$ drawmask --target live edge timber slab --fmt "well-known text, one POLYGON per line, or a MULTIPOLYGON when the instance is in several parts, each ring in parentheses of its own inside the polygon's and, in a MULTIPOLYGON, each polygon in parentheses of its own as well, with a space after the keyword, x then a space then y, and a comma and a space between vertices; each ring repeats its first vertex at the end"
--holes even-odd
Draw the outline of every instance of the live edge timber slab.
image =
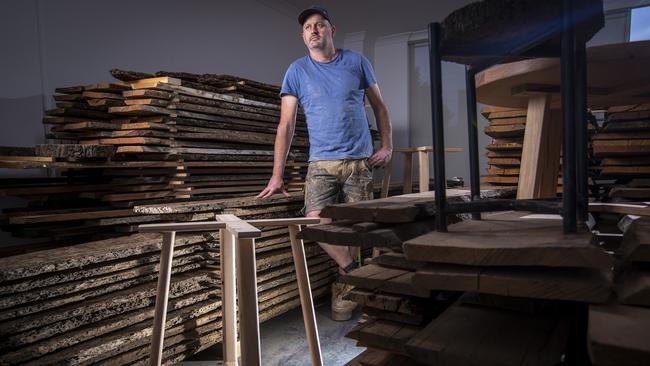
POLYGON ((311 226, 304 229, 301 234, 304 239, 335 245, 352 246, 359 246, 363 248, 382 247, 401 247, 404 241, 429 232, 435 228, 435 224, 432 219, 428 218, 423 220, 402 224, 393 225, 370 223, 366 222, 358 223, 343 223, 337 222, 332 224, 318 225, 311 226))
POLYGON ((429 266, 418 269, 410 280, 420 288, 436 290, 471 292, 536 299, 561 300, 595 303, 602 303, 607 301, 612 295, 611 273, 585 268, 557 268, 553 269, 541 267, 488 267, 466 266, 447 264, 430 264, 429 266))
POLYGON ((619 253, 624 259, 633 262, 650 262, 650 219, 646 218, 641 218, 634 221, 624 234, 619 253))
MULTIPOLYGON (((359 202, 338 204, 325 207, 321 213, 321 217, 353 220, 359 222, 400 223, 406 223, 415 221, 420 218, 433 216, 435 212, 434 205, 434 192, 421 192, 423 193, 408 194, 373 200, 359 202)), ((462 202, 464 200, 469 200, 470 194, 470 190, 458 189, 447 189, 446 194, 448 201, 462 202)), ((481 191, 481 198, 502 198, 514 192, 511 188, 487 189, 481 191)))
POLYGON ((606 306, 590 306, 589 310, 588 331, 588 349, 592 364, 596 366, 640 365, 647 365, 650 358, 650 309, 639 307, 616 305, 608 305, 606 306))
POLYGON ((407 259, 421 261, 477 266, 536 266, 559 267, 587 267, 605 270, 610 268, 612 264, 611 257, 602 249, 591 243, 591 233, 585 231, 577 234, 564 234, 561 220, 525 218, 526 214, 518 213, 493 215, 481 221, 469 220, 450 225, 447 232, 433 231, 405 242, 403 246, 407 259))

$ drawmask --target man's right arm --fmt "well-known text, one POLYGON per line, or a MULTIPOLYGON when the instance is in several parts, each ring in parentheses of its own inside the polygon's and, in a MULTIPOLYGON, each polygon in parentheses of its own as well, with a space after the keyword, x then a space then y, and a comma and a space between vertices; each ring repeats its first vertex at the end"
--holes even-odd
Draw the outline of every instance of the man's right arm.
POLYGON ((292 95, 284 95, 281 99, 280 120, 277 131, 274 148, 274 163, 272 176, 267 186, 256 198, 267 198, 278 192, 282 192, 286 197, 290 194, 284 189, 283 177, 286 160, 294 133, 298 106, 298 99, 292 95))

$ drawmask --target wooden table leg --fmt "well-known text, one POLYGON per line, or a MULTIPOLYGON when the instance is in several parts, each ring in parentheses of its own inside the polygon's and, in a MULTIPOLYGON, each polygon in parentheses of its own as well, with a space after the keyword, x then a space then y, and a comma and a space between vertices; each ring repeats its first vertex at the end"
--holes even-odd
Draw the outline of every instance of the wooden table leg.
POLYGON ((306 334, 311 356, 312 365, 318 366, 322 366, 323 364, 316 320, 308 272, 303 240, 297 238, 300 230, 300 225, 289 225, 289 231, 294 262, 304 322, 306 334))
POLYGON ((527 113, 517 192, 517 199, 557 198, 557 188, 562 137, 562 123, 553 120, 550 107, 551 96, 546 94, 529 97, 527 113))
POLYGON ((258 307, 255 249, 255 239, 249 238, 236 238, 237 276, 237 280, 238 288, 240 337, 242 350, 241 359, 242 366, 257 366, 261 365, 261 356, 258 307))
POLYGON ((150 353, 150 365, 157 366, 161 365, 164 342, 164 338, 168 300, 171 276, 171 272, 174 248, 175 232, 163 232, 163 240, 161 249, 159 275, 158 280, 155 309, 151 348, 150 353))
POLYGON ((418 151, 419 177, 419 192, 425 192, 429 191, 429 176, 430 178, 429 169, 429 157, 427 151, 418 151))
POLYGON ((237 366, 237 326, 236 313, 235 264, 235 242, 233 234, 226 230, 220 230, 220 261, 222 288, 222 299, 223 345, 223 358, 225 366, 237 366))
POLYGON ((406 194, 412 193, 412 152, 404 152, 404 166, 403 193, 406 194))

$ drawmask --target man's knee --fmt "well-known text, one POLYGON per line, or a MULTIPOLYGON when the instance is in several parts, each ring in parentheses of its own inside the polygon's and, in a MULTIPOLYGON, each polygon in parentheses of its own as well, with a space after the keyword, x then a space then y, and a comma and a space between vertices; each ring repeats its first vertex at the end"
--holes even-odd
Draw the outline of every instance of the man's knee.
MULTIPOLYGON (((306 217, 320 217, 321 210, 316 210, 314 211, 310 211, 305 214, 306 217)), ((328 224, 332 222, 332 219, 328 218, 322 218, 321 216, 320 220, 320 224, 328 224)))

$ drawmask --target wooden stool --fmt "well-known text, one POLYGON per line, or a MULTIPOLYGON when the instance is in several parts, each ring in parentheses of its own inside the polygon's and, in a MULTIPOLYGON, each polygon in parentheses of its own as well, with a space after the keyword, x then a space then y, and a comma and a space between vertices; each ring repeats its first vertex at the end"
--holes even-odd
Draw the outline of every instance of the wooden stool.
MULTIPOLYGON (((430 176, 429 169, 429 153, 433 151, 432 146, 419 146, 421 147, 399 148, 394 150, 393 155, 397 152, 404 154, 403 194, 407 194, 412 193, 412 185, 413 179, 412 175, 413 158, 413 154, 417 152, 418 160, 418 165, 419 169, 418 173, 419 188, 420 192, 424 192, 429 191, 429 180, 430 176)), ((387 198, 388 194, 391 176, 391 169, 392 157, 385 167, 384 176, 382 182, 381 198, 387 198)), ((444 152, 462 152, 462 148, 446 148, 444 152)))
POLYGON ((275 226, 288 226, 306 333, 313 365, 323 366, 322 358, 311 292, 303 241, 298 236, 300 225, 320 223, 320 218, 300 218, 257 220, 244 221, 233 215, 216 215, 217 221, 207 222, 172 223, 139 225, 139 232, 163 232, 163 244, 161 250, 160 265, 151 348, 150 365, 161 365, 168 298, 175 236, 175 232, 220 231, 220 261, 222 288, 223 349, 224 365, 237 366, 236 351, 237 332, 236 303, 238 298, 241 347, 241 364, 245 366, 261 364, 255 249, 255 238, 262 236, 258 227, 275 226), (235 291, 235 280, 239 289, 235 291))

